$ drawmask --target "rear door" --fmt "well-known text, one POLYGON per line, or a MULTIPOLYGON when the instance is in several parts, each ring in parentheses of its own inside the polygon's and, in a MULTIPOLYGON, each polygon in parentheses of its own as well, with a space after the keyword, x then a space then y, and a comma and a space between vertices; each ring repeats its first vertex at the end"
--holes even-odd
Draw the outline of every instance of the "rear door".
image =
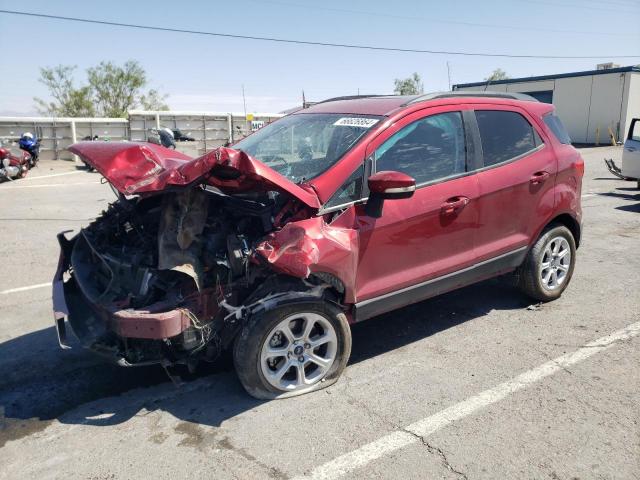
POLYGON ((544 139, 544 134, 525 110, 515 106, 484 106, 475 108, 475 116, 483 163, 477 175, 479 186, 478 208, 479 220, 475 247, 479 262, 521 249, 529 244, 540 225, 554 212, 554 186, 558 166, 552 147, 544 139))
POLYGON ((640 179, 640 118, 637 118, 632 120, 632 121, 624 147, 622 159, 622 175, 636 179, 640 179))
POLYGON ((367 150, 367 156, 372 161, 375 171, 391 170, 405 173, 415 178, 417 188, 412 198, 385 201, 382 218, 374 219, 367 216, 362 205, 356 207, 356 219, 359 236, 360 255, 356 281, 357 300, 362 301, 404 288, 469 266, 474 262, 473 247, 474 231, 478 220, 477 207, 478 186, 475 176, 470 173, 468 144, 461 105, 427 109, 408 115, 373 140, 367 150))

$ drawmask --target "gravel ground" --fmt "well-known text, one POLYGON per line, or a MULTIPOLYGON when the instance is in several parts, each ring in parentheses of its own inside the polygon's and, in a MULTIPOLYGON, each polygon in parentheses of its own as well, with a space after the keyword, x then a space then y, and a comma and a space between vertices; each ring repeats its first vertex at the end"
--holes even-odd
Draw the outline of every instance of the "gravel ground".
POLYGON ((105 364, 78 348, 59 350, 52 324, 50 287, 42 286, 16 292, 12 289, 50 283, 58 259, 55 233, 88 224, 114 196, 96 173, 78 172, 70 162, 44 162, 24 180, 0 185, 0 255, 1 259, 0 291, 0 479, 286 478, 304 475, 320 478, 474 478, 625 479, 640 478, 640 339, 637 335, 640 309, 640 194, 633 183, 613 178, 603 166, 604 156, 620 160, 621 148, 607 147, 581 150, 587 164, 583 189, 584 235, 571 285, 560 300, 539 307, 502 282, 491 280, 353 326, 353 356, 342 379, 329 389, 289 400, 258 402, 244 393, 227 359, 177 388, 159 368, 124 369, 105 364), (588 343, 614 333, 599 344, 588 343))

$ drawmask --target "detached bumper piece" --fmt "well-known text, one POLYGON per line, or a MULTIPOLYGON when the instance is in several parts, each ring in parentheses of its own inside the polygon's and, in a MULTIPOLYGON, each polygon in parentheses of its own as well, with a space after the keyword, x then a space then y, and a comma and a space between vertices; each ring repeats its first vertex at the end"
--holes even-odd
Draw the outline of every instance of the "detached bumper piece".
POLYGON ((635 178, 627 177, 623 175, 621 169, 617 166, 613 160, 614 159, 604 159, 605 164, 610 172, 611 173, 615 176, 621 179, 626 180, 636 180, 635 178))
MULTIPOLYGON (((188 308, 171 308, 167 305, 160 303, 146 307, 144 311, 130 309, 110 311, 90 301, 83 292, 70 264, 71 254, 78 237, 67 239, 63 231, 58 237, 61 251, 57 270, 53 280, 53 306, 54 320, 60 346, 64 349, 71 348, 67 339, 68 324, 82 346, 122 366, 135 366, 174 363, 205 344, 202 334, 199 330, 193 328, 194 316, 188 308)), ((199 305, 198 311, 205 313, 209 317, 217 311, 217 305, 213 305, 204 299, 213 299, 211 292, 203 292, 197 300, 205 301, 206 305, 199 305)))

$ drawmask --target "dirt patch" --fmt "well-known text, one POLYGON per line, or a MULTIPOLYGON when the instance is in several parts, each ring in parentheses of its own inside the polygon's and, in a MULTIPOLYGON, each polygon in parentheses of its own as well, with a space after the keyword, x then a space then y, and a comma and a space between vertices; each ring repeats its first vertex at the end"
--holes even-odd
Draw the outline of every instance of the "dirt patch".
POLYGON ((174 429, 176 433, 184 435, 184 438, 177 444, 180 446, 194 447, 200 449, 204 448, 208 442, 212 441, 216 434, 209 434, 198 424, 187 422, 180 422, 174 429))

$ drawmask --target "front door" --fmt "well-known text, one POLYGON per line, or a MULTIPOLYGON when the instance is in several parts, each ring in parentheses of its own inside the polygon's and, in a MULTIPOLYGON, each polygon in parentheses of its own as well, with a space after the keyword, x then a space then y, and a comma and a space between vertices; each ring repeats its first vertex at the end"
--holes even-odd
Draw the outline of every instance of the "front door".
POLYGON ((385 201, 382 217, 376 219, 366 216, 363 205, 356 206, 356 223, 359 230, 359 262, 356 280, 356 296, 358 302, 384 295, 466 267, 473 263, 474 231, 478 220, 477 205, 478 187, 476 179, 467 165, 467 143, 461 107, 457 106, 457 110, 445 107, 430 108, 407 116, 369 144, 367 155, 373 162, 374 171, 400 171, 415 178, 417 187, 413 197, 406 199, 385 201))

